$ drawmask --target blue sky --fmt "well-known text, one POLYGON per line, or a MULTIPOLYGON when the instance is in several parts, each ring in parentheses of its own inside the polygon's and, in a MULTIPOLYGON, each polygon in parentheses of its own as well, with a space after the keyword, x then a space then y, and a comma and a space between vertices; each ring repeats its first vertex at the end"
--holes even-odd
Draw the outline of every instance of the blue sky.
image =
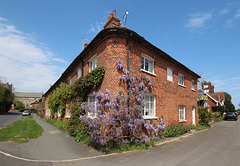
POLYGON ((177 0, 163 1, 126 0, 118 1, 114 0, 90 1, 85 1, 73 0, 69 1, 59 0, 0 0, 0 79, 4 82, 8 81, 13 84, 15 91, 40 91, 44 92, 58 79, 61 74, 73 60, 83 50, 82 38, 86 38, 89 43, 103 27, 110 13, 115 9, 119 18, 122 19, 126 10, 130 11, 127 21, 127 27, 142 36, 151 43, 167 53, 180 62, 203 77, 206 81, 211 81, 215 88, 215 92, 224 91, 229 93, 232 97, 232 101, 236 108, 239 108, 240 98, 240 1, 236 0, 213 0, 209 1, 197 0, 185 0, 181 1, 177 0))

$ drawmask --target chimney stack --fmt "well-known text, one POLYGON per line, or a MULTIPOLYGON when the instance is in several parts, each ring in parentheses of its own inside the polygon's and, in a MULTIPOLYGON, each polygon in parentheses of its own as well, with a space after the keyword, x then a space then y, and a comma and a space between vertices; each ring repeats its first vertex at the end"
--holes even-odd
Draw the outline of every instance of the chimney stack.
POLYGON ((120 19, 116 17, 116 10, 113 10, 113 13, 110 13, 110 17, 108 17, 108 22, 104 25, 104 29, 109 28, 116 27, 120 26, 120 19))

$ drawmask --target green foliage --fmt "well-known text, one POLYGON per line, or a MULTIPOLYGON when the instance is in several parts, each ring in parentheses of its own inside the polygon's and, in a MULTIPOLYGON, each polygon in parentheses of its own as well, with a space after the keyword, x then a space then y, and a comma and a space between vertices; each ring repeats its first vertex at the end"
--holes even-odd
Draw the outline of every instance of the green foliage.
POLYGON ((81 77, 76 81, 75 81, 73 85, 72 84, 68 90, 68 98, 71 99, 75 98, 76 99, 80 102, 86 101, 87 96, 91 90, 98 87, 102 81, 103 77, 105 73, 105 71, 103 67, 98 67, 93 70, 87 75, 85 77, 81 77))
POLYGON ((212 106, 213 113, 214 112, 219 112, 223 113, 225 111, 224 106, 212 106))
POLYGON ((61 109, 60 113, 60 117, 63 118, 65 114, 66 105, 67 101, 71 101, 81 103, 86 100, 87 96, 91 90, 99 86, 102 81, 105 72, 103 67, 97 67, 84 77, 81 77, 70 86, 66 88, 66 83, 62 81, 60 88, 57 88, 57 90, 54 90, 50 96, 48 101, 48 105, 50 109, 52 118, 57 111, 59 105, 61 109))
POLYGON ((43 109, 45 106, 45 99, 41 99, 43 100, 36 106, 39 108, 43 109))
POLYGON ((38 111, 36 109, 32 108, 29 109, 31 113, 36 113, 38 111))
POLYGON ((82 115, 86 114, 85 113, 83 110, 79 110, 79 106, 75 105, 72 105, 71 108, 71 117, 68 122, 67 130, 71 136, 76 136, 79 132, 80 134, 80 135, 85 133, 86 134, 85 128, 86 130, 86 125, 82 120, 81 122, 79 118, 81 114, 82 115), (83 131, 80 131, 81 130, 83 131))
POLYGON ((210 125, 208 124, 210 121, 211 115, 212 114, 207 111, 208 108, 200 107, 198 109, 199 120, 199 124, 202 125, 210 125))
POLYGON ((15 107, 14 108, 20 112, 24 111, 25 109, 24 105, 21 101, 17 101, 14 103, 15 107))
POLYGON ((225 92, 224 94, 225 96, 225 103, 224 101, 225 108, 225 112, 235 112, 235 107, 232 103, 231 99, 232 99, 231 95, 225 92))
POLYGON ((191 130, 194 127, 191 125, 187 125, 189 124, 180 123, 175 121, 173 122, 168 126, 165 129, 161 134, 161 136, 166 137, 175 137, 183 134, 191 130))
POLYGON ((28 142, 30 139, 35 138, 36 138, 42 135, 43 130, 41 126, 39 126, 35 120, 20 120, 0 130, 0 141, 13 141, 23 143, 28 142))
POLYGON ((52 124, 59 128, 60 129, 67 131, 65 130, 67 130, 67 126, 68 122, 66 121, 62 121, 54 119, 48 119, 47 122, 52 124))
POLYGON ((37 113, 37 115, 39 118, 43 118, 43 115, 39 113, 37 113))
POLYGON ((14 100, 14 95, 9 88, 7 88, 0 84, 0 110, 3 111, 8 111, 11 107, 12 104, 14 100))
POLYGON ((126 151, 131 151, 135 150, 146 149, 155 145, 153 141, 151 141, 146 143, 142 143, 134 144, 135 143, 124 144, 122 143, 118 145, 114 144, 115 145, 108 145, 105 150, 108 152, 113 153, 118 153, 126 151))

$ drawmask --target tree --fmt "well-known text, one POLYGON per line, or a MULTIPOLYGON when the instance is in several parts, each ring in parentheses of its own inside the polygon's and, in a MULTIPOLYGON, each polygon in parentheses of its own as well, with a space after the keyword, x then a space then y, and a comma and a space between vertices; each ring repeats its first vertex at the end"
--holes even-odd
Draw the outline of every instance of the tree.
POLYGON ((20 111, 20 113, 22 109, 23 111, 25 109, 24 104, 20 101, 16 101, 14 104, 15 108, 14 106, 15 109, 20 111))
POLYGON ((235 112, 235 107, 232 103, 231 99, 232 99, 231 95, 226 92, 224 93, 225 97, 225 102, 224 103, 225 107, 225 111, 228 112, 235 112))
POLYGON ((9 88, 5 87, 4 86, 0 84, 0 111, 8 111, 10 108, 14 100, 14 95, 9 88))

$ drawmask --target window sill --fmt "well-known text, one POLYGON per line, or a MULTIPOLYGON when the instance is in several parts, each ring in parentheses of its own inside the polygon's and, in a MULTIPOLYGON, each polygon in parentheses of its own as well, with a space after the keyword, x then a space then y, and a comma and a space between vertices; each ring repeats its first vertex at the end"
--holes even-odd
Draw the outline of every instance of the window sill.
POLYGON ((158 119, 158 117, 154 116, 143 116, 143 119, 158 119))
POLYGON ((72 116, 65 116, 65 118, 70 118, 72 116))
POLYGON ((179 120, 178 122, 180 123, 187 122, 187 120, 179 120))
POLYGON ((194 89, 190 89, 195 92, 197 91, 194 89))
POLYGON ((156 74, 150 72, 143 69, 141 69, 141 71, 147 73, 156 77, 156 74))
POLYGON ((186 88, 186 86, 181 84, 177 84, 180 86, 186 88))

